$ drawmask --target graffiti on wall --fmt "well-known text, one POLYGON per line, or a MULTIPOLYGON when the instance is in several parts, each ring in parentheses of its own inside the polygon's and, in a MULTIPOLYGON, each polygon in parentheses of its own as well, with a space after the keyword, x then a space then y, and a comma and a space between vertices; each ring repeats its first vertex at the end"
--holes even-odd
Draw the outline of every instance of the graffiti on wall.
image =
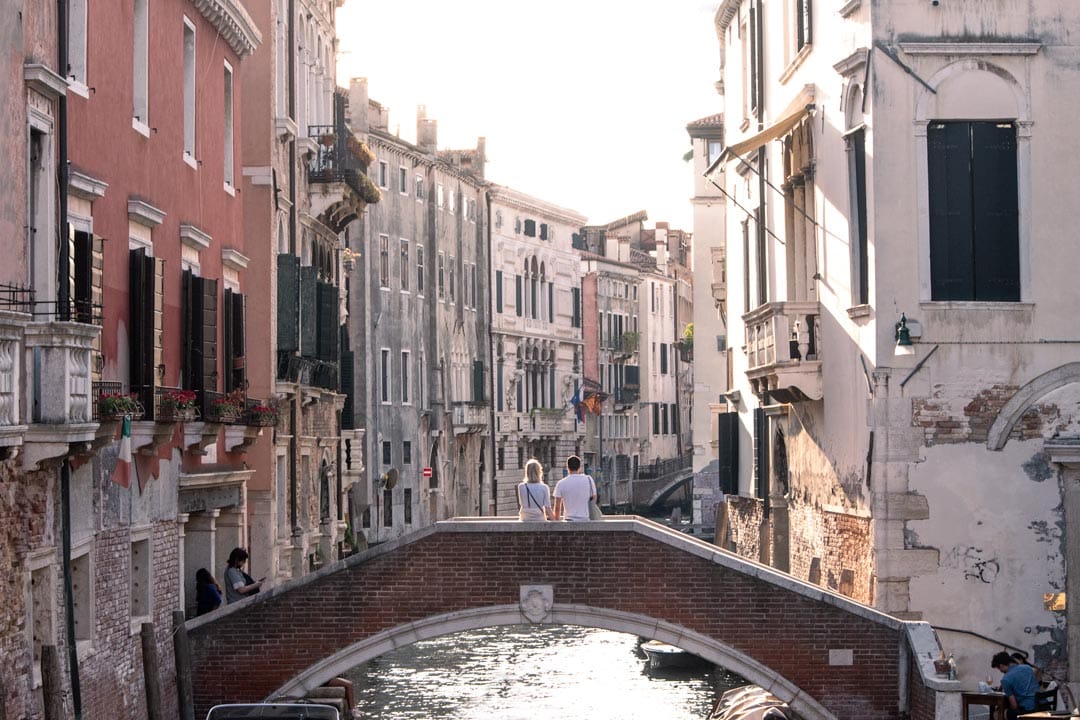
POLYGON ((962 571, 965 580, 975 580, 988 584, 994 582, 1000 571, 1000 566, 997 558, 986 558, 982 549, 968 546, 958 545, 942 555, 942 566, 956 569, 962 571))

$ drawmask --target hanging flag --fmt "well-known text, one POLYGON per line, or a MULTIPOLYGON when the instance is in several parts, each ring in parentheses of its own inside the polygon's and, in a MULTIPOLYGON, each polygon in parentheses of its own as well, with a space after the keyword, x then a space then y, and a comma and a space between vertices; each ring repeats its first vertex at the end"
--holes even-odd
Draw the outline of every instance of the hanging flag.
POLYGON ((113 481, 125 488, 130 488, 130 478, 132 461, 131 436, 131 420, 130 416, 125 416, 122 421, 120 443, 117 463, 114 469, 112 476, 113 481))
POLYGON ((578 422, 584 422, 584 408, 582 404, 582 400, 580 398, 580 390, 575 388, 575 392, 570 401, 574 408, 576 417, 578 422))
POLYGON ((587 410, 595 415, 600 415, 602 411, 601 404, 601 398, 599 394, 594 393, 587 396, 582 402, 583 405, 587 410))

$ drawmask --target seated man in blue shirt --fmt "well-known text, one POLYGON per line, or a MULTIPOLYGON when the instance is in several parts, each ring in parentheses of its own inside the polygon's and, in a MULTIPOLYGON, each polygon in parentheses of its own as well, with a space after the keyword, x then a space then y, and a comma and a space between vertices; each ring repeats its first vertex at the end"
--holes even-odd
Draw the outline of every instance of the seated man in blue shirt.
POLYGON ((1015 720, 1020 714, 1035 711, 1035 694, 1039 689, 1039 684, 1032 666, 1025 664, 1020 664, 1006 652, 1002 651, 993 656, 991 666, 1003 673, 1001 688, 1006 697, 1008 705, 1007 716, 1008 720, 1015 720))

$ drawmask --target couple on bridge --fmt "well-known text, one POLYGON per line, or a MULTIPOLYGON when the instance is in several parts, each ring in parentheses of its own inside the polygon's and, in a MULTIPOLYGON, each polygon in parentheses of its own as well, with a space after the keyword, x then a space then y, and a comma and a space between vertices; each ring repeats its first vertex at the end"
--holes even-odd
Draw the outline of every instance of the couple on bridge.
POLYGON ((599 508, 596 503, 597 491, 592 477, 581 472, 582 460, 576 455, 571 455, 566 462, 567 475, 557 482, 554 492, 554 508, 552 508, 550 489, 544 481, 544 471, 540 462, 533 457, 526 463, 524 480, 517 486, 519 505, 519 520, 524 521, 586 521, 599 518, 599 508))

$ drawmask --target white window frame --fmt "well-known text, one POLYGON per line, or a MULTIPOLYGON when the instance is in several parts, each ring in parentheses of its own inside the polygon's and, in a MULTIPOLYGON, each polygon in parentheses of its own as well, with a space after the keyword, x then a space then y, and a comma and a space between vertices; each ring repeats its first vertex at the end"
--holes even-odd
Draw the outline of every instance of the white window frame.
POLYGON ((425 274, 424 259, 424 248, 422 244, 417 243, 416 248, 416 264, 417 276, 416 293, 418 297, 423 297, 425 292, 425 283, 426 279, 425 274))
POLYGON ((196 169, 196 103, 195 82, 196 42, 197 38, 195 24, 185 15, 183 21, 184 30, 183 39, 183 152, 183 159, 190 166, 196 169))
POLYGON ((89 97, 87 74, 87 52, 88 48, 87 25, 87 0, 69 0, 68 11, 68 61, 67 78, 70 82, 69 89, 85 98, 89 97))
POLYGON ((409 389, 410 375, 410 351, 406 350, 401 350, 400 385, 400 400, 403 405, 411 405, 409 389))
POLYGON ((231 195, 235 195, 235 158, 234 135, 234 107, 235 101, 234 86, 235 76, 232 67, 228 61, 224 61, 223 74, 223 156, 224 190, 231 195))
POLYGON ((418 202, 425 200, 425 181, 423 176, 418 174, 414 177, 415 185, 415 195, 418 202))
POLYGON ((133 37, 133 128, 145 136, 149 136, 149 102, 148 95, 149 35, 148 8, 149 0, 134 0, 133 37))
POLYGON ((378 163, 378 183, 381 188, 387 189, 389 180, 388 163, 381 159, 378 163))
POLYGON ((399 172, 399 191, 401 195, 409 195, 408 178, 408 169, 403 166, 399 166, 398 170, 399 172))
POLYGON ((410 261, 410 241, 404 238, 399 238, 399 272, 400 292, 406 294, 410 294, 410 276, 412 269, 410 261))
POLYGON ((390 353, 390 348, 380 348, 380 376, 379 380, 380 386, 380 404, 387 405, 391 404, 389 386, 391 366, 390 353))

